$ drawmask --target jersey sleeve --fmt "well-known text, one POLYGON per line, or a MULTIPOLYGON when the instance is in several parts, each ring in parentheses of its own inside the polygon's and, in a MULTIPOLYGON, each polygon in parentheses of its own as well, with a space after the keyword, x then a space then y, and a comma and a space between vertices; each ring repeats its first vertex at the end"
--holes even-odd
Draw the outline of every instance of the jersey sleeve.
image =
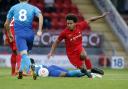
POLYGON ((62 41, 66 36, 66 34, 64 30, 63 32, 61 32, 58 38, 59 41, 62 41))
POLYGON ((11 21, 13 17, 14 13, 14 7, 13 7, 8 11, 7 18, 7 19, 11 21))
POLYGON ((88 25, 87 21, 83 20, 85 21, 83 21, 79 23, 78 24, 80 28, 82 31, 88 28, 89 27, 89 23, 88 25))
POLYGON ((39 9, 36 7, 34 7, 35 15, 36 16, 38 17, 39 13, 41 13, 40 9, 39 9))

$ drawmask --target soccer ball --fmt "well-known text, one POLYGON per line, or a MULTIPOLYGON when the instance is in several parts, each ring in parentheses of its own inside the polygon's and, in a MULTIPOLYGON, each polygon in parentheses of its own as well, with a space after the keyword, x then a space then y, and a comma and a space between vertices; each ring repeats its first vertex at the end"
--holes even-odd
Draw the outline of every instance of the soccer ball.
POLYGON ((42 77, 47 77, 49 74, 49 72, 47 68, 40 68, 38 72, 38 75, 42 77))

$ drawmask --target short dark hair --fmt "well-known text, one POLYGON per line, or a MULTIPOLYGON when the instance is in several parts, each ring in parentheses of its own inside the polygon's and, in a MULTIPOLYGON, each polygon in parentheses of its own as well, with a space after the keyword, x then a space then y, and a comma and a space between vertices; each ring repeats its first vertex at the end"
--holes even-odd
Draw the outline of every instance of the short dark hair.
POLYGON ((26 0, 19 0, 22 1, 28 1, 26 0))
POLYGON ((74 20, 72 21, 76 23, 78 20, 77 16, 74 14, 69 14, 66 16, 66 20, 74 20))

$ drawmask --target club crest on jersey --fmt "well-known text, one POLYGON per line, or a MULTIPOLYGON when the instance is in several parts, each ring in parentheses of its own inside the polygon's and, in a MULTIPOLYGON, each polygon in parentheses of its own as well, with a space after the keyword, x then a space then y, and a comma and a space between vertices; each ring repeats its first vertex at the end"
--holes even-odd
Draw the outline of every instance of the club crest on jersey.
POLYGON ((79 34, 78 35, 71 38, 70 41, 72 41, 78 39, 79 37, 83 37, 81 36, 83 35, 79 34))

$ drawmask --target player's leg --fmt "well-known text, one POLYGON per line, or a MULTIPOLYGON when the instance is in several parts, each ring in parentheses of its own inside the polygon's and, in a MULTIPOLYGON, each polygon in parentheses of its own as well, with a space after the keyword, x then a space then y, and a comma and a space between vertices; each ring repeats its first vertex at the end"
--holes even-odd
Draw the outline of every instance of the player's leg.
MULTIPOLYGON (((27 68, 29 65, 28 66, 28 61, 30 61, 30 59, 29 59, 27 51, 28 49, 26 40, 22 37, 20 36, 16 36, 16 42, 19 53, 20 51, 21 58, 21 62, 20 66, 18 79, 22 79, 23 75, 22 74, 24 69, 26 68, 27 69, 27 68)), ((28 72, 29 71, 27 71, 27 72, 28 72)))
POLYGON ((28 64, 26 60, 30 60, 27 55, 27 50, 23 50, 25 51, 21 51, 21 62, 20 66, 18 79, 22 79, 23 75, 22 74, 24 69, 26 68, 26 72, 28 73, 27 66, 28 68, 28 64))
POLYGON ((68 70, 64 68, 54 65, 52 65, 47 68, 50 70, 60 70, 66 72, 68 72, 68 70))
MULTIPOLYGON (((28 52, 32 49, 33 45, 34 35, 32 35, 27 38, 27 42, 28 52)), ((35 61, 33 64, 30 64, 32 71, 33 79, 36 80, 37 78, 37 76, 35 68, 35 63, 34 65, 35 61)), ((32 62, 31 60, 30 63, 32 62)), ((29 68, 29 67, 28 66, 28 68, 29 68)))
POLYGON ((104 71, 101 69, 95 67, 91 69, 92 74, 93 73, 95 73, 99 74, 104 75, 104 71))
POLYGON ((11 75, 14 76, 15 76, 15 75, 16 70, 15 72, 16 65, 16 56, 17 56, 13 50, 11 57, 11 75))
POLYGON ((80 68, 82 73, 86 73, 84 74, 86 75, 90 78, 92 78, 91 71, 90 70, 92 66, 91 62, 89 60, 85 60, 87 59, 87 54, 83 48, 80 54, 80 60, 82 61, 82 65, 81 68, 80 68))
POLYGON ((84 59, 83 62, 80 58, 80 55, 77 55, 80 53, 76 53, 78 54, 68 55, 68 59, 69 58, 71 65, 72 63, 75 67, 80 69, 82 73, 83 73, 89 77, 90 79, 92 77, 90 73, 90 71, 89 73, 86 69, 85 63, 84 59), (83 67, 83 65, 84 65, 84 66, 83 67))
POLYGON ((80 59, 84 62, 85 62, 85 63, 87 70, 91 70, 92 68, 92 64, 90 59, 87 55, 86 51, 83 49, 85 48, 83 48, 80 55, 80 59))
POLYGON ((21 55, 19 54, 17 54, 16 61, 17 66, 17 70, 21 69, 20 68, 21 59, 21 55))
POLYGON ((49 72, 50 70, 49 76, 56 77, 80 77, 85 75, 83 72, 82 74, 80 70, 70 70, 70 71, 64 68, 54 65, 53 65, 49 67, 48 68, 49 72))
POLYGON ((49 76, 52 77, 65 77, 66 76, 66 72, 59 70, 51 70, 53 71, 49 71, 49 76))
POLYGON ((10 46, 13 51, 13 53, 14 53, 16 57, 15 56, 16 60, 15 58, 16 64, 15 68, 17 71, 15 71, 17 75, 17 72, 19 69, 20 68, 21 56, 22 55, 18 54, 18 52, 15 40, 11 43, 11 45, 10 46))
POLYGON ((15 50, 17 50, 15 41, 11 42, 8 41, 10 47, 12 51, 11 60, 11 71, 12 71, 11 73, 14 77, 16 74, 16 61, 17 51, 15 50))
POLYGON ((89 70, 91 72, 101 74, 103 75, 104 73, 104 71, 100 69, 96 68, 93 68, 92 65, 90 58, 87 56, 87 54, 84 49, 83 49, 81 53, 81 59, 84 60, 85 60, 85 64, 88 71, 89 70))
POLYGON ((49 71, 49 76, 54 77, 65 77, 67 72, 69 71, 67 70, 66 69, 55 65, 52 65, 47 68, 49 71))
POLYGON ((33 58, 30 58, 31 64, 32 75, 34 80, 36 80, 37 76, 38 76, 38 72, 40 68, 41 67, 35 67, 35 62, 33 58))
POLYGON ((81 70, 69 70, 66 75, 68 77, 81 77, 85 75, 85 73, 82 73, 81 70))

